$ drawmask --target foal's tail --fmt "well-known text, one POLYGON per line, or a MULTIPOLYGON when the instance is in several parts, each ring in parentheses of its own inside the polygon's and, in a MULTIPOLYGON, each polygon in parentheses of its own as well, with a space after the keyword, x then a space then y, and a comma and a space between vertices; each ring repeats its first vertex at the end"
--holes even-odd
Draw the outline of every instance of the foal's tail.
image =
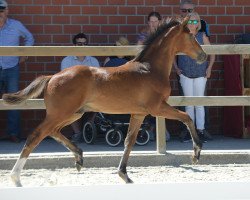
POLYGON ((14 105, 19 104, 27 100, 27 99, 34 98, 38 97, 44 90, 52 76, 41 76, 37 78, 32 82, 25 88, 15 93, 2 94, 4 95, 2 97, 5 104, 14 105))

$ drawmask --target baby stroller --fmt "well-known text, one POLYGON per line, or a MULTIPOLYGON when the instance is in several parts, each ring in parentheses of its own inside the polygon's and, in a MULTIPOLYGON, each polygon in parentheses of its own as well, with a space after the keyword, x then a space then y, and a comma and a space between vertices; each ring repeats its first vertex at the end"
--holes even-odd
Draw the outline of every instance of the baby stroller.
MULTIPOLYGON (((118 121, 117 118, 121 118, 121 116, 123 121, 125 117, 128 121, 128 115, 111 115, 105 114, 98 112, 100 113, 96 113, 94 120, 88 120, 84 123, 83 128, 83 140, 88 144, 93 144, 97 138, 98 134, 105 134, 105 139, 107 144, 113 147, 117 146, 123 141, 125 137, 125 133, 127 133, 127 129, 129 124, 128 122, 122 122, 118 121)), ((150 137, 149 133, 147 129, 147 124, 143 123, 138 133, 137 139, 136 140, 136 144, 139 145, 146 145, 149 141, 150 137)))

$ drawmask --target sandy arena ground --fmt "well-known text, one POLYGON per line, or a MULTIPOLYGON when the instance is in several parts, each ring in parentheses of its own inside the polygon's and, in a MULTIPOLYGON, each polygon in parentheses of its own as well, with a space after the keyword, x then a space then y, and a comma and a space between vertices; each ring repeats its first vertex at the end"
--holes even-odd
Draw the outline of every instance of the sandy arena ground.
MULTIPOLYGON (((158 183, 181 182, 205 182, 216 181, 220 182, 227 181, 250 181, 250 164, 229 164, 225 165, 192 165, 170 166, 148 167, 129 167, 127 168, 130 178, 136 183, 158 183)), ((123 181, 118 177, 116 168, 113 167, 109 168, 84 168, 78 173, 75 168, 66 168, 53 170, 45 169, 24 169, 21 175, 21 179, 23 186, 54 186, 77 185, 90 185, 123 184, 123 181)), ((11 170, 0 170, 0 187, 12 187, 13 185, 10 179, 10 174, 11 170)))

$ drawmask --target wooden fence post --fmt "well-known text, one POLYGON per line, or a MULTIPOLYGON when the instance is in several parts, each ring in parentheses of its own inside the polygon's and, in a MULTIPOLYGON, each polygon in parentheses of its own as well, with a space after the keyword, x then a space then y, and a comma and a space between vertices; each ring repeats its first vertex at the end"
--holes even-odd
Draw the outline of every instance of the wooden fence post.
POLYGON ((157 152, 161 154, 166 154, 166 133, 165 118, 159 117, 157 117, 156 120, 156 138, 157 144, 156 142, 157 148, 157 152))

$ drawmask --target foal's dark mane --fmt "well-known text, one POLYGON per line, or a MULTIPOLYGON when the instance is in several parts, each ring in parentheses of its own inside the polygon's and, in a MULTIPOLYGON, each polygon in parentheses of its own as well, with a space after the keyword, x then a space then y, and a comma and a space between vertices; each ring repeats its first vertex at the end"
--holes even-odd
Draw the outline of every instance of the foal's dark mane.
POLYGON ((154 33, 150 35, 146 41, 144 43, 145 46, 141 52, 136 56, 135 61, 139 61, 139 63, 144 56, 147 51, 150 47, 152 43, 154 43, 155 40, 161 35, 166 32, 173 27, 180 24, 180 21, 176 19, 170 19, 172 20, 168 23, 164 23, 160 26, 159 27, 154 33))

